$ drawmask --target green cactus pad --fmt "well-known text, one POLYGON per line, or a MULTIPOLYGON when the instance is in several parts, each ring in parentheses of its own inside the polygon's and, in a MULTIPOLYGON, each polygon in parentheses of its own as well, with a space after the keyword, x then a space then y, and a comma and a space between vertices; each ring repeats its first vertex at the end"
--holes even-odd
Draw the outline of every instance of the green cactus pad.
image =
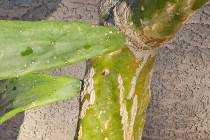
POLYGON ((54 102, 71 98, 76 96, 79 95, 80 91, 80 87, 81 85, 79 80, 70 78, 57 77, 46 75, 35 74, 31 74, 19 78, 15 78, 7 80, 1 81, 0 82, 0 124, 2 123, 13 116, 18 113, 32 108, 37 107, 54 102))
POLYGON ((124 46, 124 39, 123 35, 119 31, 112 28, 92 25, 81 23, 70 22, 54 21, 32 21, 34 22, 26 21, 0 21, 0 75, 0 79, 5 79, 15 77, 36 71, 48 69, 74 63, 83 60, 87 59, 107 53, 114 51, 124 46))

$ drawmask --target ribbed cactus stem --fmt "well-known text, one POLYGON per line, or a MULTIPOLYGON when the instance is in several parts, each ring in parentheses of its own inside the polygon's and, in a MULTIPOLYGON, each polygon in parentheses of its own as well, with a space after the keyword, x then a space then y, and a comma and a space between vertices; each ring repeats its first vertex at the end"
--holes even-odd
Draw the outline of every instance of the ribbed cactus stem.
MULTIPOLYGON (((115 5, 112 10, 113 23, 127 36, 127 46, 135 50, 141 50, 141 56, 139 61, 127 47, 111 54, 99 57, 91 61, 89 73, 85 81, 84 91, 82 93, 82 108, 79 135, 79 140, 90 140, 94 139, 99 140, 138 140, 141 138, 145 120, 147 106, 150 100, 150 79, 155 58, 154 54, 144 51, 155 47, 159 47, 174 36, 174 35, 193 13, 197 9, 201 7, 207 0, 124 0, 116 2, 117 0, 113 1, 115 5)), ((108 7, 100 7, 102 9, 108 7)))
POLYGON ((123 48, 123 49, 108 55, 102 56, 92 60, 88 76, 85 81, 84 91, 82 93, 82 107, 80 127, 79 136, 79 140, 90 140, 94 139, 99 140, 137 140, 141 135, 143 130, 147 106, 149 102, 150 98, 150 80, 152 71, 152 67, 154 62, 154 54, 150 52, 142 53, 140 61, 136 59, 132 52, 127 48, 123 48))

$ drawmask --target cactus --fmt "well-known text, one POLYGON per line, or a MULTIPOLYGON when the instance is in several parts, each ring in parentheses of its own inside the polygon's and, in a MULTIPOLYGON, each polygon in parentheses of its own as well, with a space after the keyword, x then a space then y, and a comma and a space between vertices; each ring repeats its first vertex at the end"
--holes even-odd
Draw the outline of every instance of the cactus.
POLYGON ((81 87, 80 82, 79 80, 70 78, 58 77, 48 75, 38 74, 30 74, 25 76, 1 81, 0 88, 0 124, 1 124, 8 119, 18 113, 32 108, 37 107, 54 102, 71 98, 75 96, 79 95, 81 87))
POLYGON ((138 61, 131 51, 127 48, 123 48, 123 49, 112 53, 108 55, 102 56, 92 60, 88 76, 85 81, 84 90, 82 93, 82 109, 80 117, 81 119, 80 123, 79 140, 92 140, 93 138, 99 140, 129 140, 138 139, 140 134, 142 133, 145 119, 146 109, 150 99, 149 87, 150 85, 151 72, 154 61, 154 54, 151 52, 144 53, 138 61))
POLYGON ((113 17, 113 21, 117 27, 121 29, 121 31, 125 33, 127 40, 128 44, 136 49, 150 49, 160 47, 164 43, 171 39, 180 28, 189 18, 194 12, 196 10, 202 6, 207 0, 127 0, 123 0, 118 2, 113 9, 113 17))
POLYGON ((139 29, 148 41, 157 42, 163 42, 172 38, 175 34, 180 28, 194 12, 194 11, 202 6, 206 1, 207 0, 135 0, 131 7, 131 17, 134 24, 138 31, 139 29))
POLYGON ((149 88, 152 69, 155 59, 154 52, 147 49, 159 47, 164 43, 173 37, 180 27, 185 23, 192 13, 202 5, 207 0, 125 0, 113 0, 109 5, 101 4, 102 7, 107 6, 112 8, 100 13, 112 13, 113 23, 125 34, 126 38, 127 46, 133 50, 141 50, 139 61, 128 48, 121 48, 124 43, 124 37, 119 31, 111 28, 92 26, 80 23, 56 22, 50 21, 32 22, 10 21, 0 21, 0 40, 2 44, 0 46, 0 79, 19 77, 18 79, 11 79, 0 85, 0 93, 0 107, 3 112, 0 122, 1 123, 11 116, 21 111, 51 102, 61 100, 72 95, 65 95, 70 91, 77 91, 77 84, 66 86, 71 83, 72 79, 60 79, 53 81, 52 77, 40 75, 30 75, 18 77, 29 73, 70 64, 96 56, 99 56, 91 60, 89 74, 85 81, 84 88, 82 94, 82 106, 79 136, 78 140, 87 140, 91 139, 104 140, 137 140, 141 137, 145 121, 146 109, 150 99, 150 88, 149 88), (34 78, 41 82, 34 85, 34 78), (29 84, 29 86, 21 86, 25 84, 29 84), (52 89, 59 92, 53 92, 52 89), (106 53, 110 54, 104 55, 106 53))
POLYGON ((35 22, 21 21, 0 21, 0 42, 1 40, 0 49, 0 80, 2 79, 13 78, 8 80, 7 80, 0 84, 0 124, 17 113, 36 107, 57 101, 58 101, 72 97, 78 94, 80 90, 80 84, 79 80, 35 74, 24 75, 29 73, 56 67, 73 63, 114 51, 122 47, 124 43, 124 36, 117 30, 112 28, 72 22, 44 21, 35 22))
POLYGON ((12 78, 27 74, 31 72, 39 71, 74 63, 79 61, 84 60, 107 53, 108 53, 120 48, 123 46, 124 40, 123 35, 119 31, 112 28, 98 26, 81 23, 68 22, 54 21, 41 21, 37 22, 17 21, 0 21, 0 43, 0 79, 12 78))
MULTIPOLYGON (((126 35, 127 47, 129 47, 133 50, 140 50, 141 56, 140 61, 137 60, 127 48, 105 56, 99 57, 91 61, 90 69, 85 84, 84 90, 82 93, 82 106, 79 136, 79 140, 89 140, 93 139, 102 140, 137 140, 141 139, 145 118, 147 106, 150 100, 150 81, 153 64, 155 60, 155 56, 152 54, 144 50, 160 47, 164 43, 173 37, 174 35, 193 13, 197 9, 207 0, 191 0, 187 1, 181 0, 137 0, 131 1, 119 1, 112 10, 113 15, 108 17, 113 17, 113 23, 126 35)), ((109 18, 106 22, 110 22, 109 18)))

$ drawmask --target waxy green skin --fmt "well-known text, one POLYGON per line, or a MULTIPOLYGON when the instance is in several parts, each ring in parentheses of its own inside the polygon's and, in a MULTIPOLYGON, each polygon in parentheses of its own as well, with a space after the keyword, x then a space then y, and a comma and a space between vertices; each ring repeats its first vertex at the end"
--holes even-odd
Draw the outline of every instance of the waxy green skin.
POLYGON ((153 41, 158 41, 163 42, 172 38, 180 28, 194 12, 196 10, 202 6, 207 0, 134 0, 134 2, 131 6, 130 11, 131 20, 134 24, 135 29, 145 36, 148 40, 153 41))
POLYGON ((5 121, 18 113, 32 108, 41 106, 58 101, 59 101, 72 98, 79 95, 81 88, 81 84, 79 80, 71 78, 57 77, 48 75, 38 74, 30 74, 19 78, 15 78, 3 81, 0 84, 0 124, 1 124, 5 121))
POLYGON ((111 52, 122 47, 124 42, 124 38, 122 34, 117 30, 113 28, 91 25, 83 23, 56 21, 1 21, 0 19, 0 79, 4 79, 16 77, 30 73, 62 66, 74 63, 107 53, 111 52))
POLYGON ((57 77, 40 74, 28 74, 30 73, 39 72, 39 71, 70 64, 117 50, 123 46, 124 40, 123 34, 113 28, 91 25, 83 23, 55 21, 35 21, 31 22, 27 21, 0 21, 0 64, 0 80, 11 78, 13 79, 6 80, 0 84, 0 124, 16 114, 29 109, 62 100, 71 98, 79 94, 81 84, 79 80, 68 78, 57 77))
MULTIPOLYGON (((136 73, 138 66, 142 64, 143 60, 139 61, 138 61, 128 49, 123 49, 121 52, 111 55, 102 56, 92 60, 92 70, 94 70, 94 75, 92 81, 94 81, 93 88, 95 95, 94 104, 89 104, 88 108, 83 112, 82 112, 80 125, 79 140, 90 140, 94 139, 101 140, 140 140, 144 126, 146 111, 150 98, 150 93, 149 88, 152 68, 155 60, 155 56, 149 57, 143 67, 137 79, 135 89, 135 95, 137 95, 138 110, 134 121, 130 131, 129 131, 123 127, 122 118, 120 111, 120 100, 119 95, 120 95, 118 78, 120 74, 124 88, 124 95, 123 101, 126 106, 128 114, 128 122, 131 121, 132 107, 134 100, 134 95, 130 101, 126 97, 128 94, 131 87, 132 76, 136 73)), ((207 0, 139 0, 134 0, 134 3, 129 4, 129 13, 128 26, 118 26, 119 25, 124 23, 115 24, 129 37, 126 33, 128 29, 122 29, 120 28, 129 27, 133 32, 137 32, 142 42, 147 45, 152 45, 148 47, 160 47, 164 43, 173 37, 180 28, 194 12, 204 4, 207 0)), ((85 96, 82 96, 83 107, 87 101, 91 101, 91 93, 86 92, 85 96)), ((140 46, 132 46, 137 48, 140 46)), ((121 22, 119 19, 117 22, 121 22)), ((116 18, 120 19, 121 17, 116 18)))
MULTIPOLYGON (((105 55, 92 60, 91 67, 94 71, 93 82, 94 80, 93 88, 95 95, 95 99, 94 104, 88 106, 88 109, 85 111, 82 109, 81 118, 80 125, 79 140, 92 140, 93 138, 99 140, 129 140, 138 139, 141 135, 143 130, 146 112, 147 106, 149 102, 150 98, 149 88, 150 84, 151 73, 155 58, 153 55, 149 55, 149 57, 144 57, 143 56, 141 60, 137 60, 131 51, 127 48, 123 48, 123 49, 119 51, 109 55, 105 55), (137 98, 136 115, 134 116, 135 120, 133 123, 131 135, 124 138, 125 133, 127 136, 129 131, 124 128, 123 127, 121 111, 122 104, 120 99, 122 99, 126 107, 128 115, 128 124, 132 124, 131 117, 132 107, 134 102, 134 98, 137 98), (140 73, 136 77, 135 87, 134 85, 135 90, 134 94, 131 99, 127 99, 130 90, 132 86, 132 80, 136 73, 137 69, 142 66, 140 73), (123 94, 124 94, 123 98, 120 98, 120 90, 119 80, 120 76, 122 79, 124 91, 123 94)), ((91 97, 90 93, 86 93, 82 98, 83 105, 87 101, 91 101, 91 97)))
MULTIPOLYGON (((0 108, 3 113, 1 114, 0 123, 4 121, 17 113, 31 108, 72 97, 78 93, 79 83, 75 81, 59 78, 55 82, 53 77, 38 75, 30 75, 25 77, 19 77, 29 73, 61 66, 74 63, 78 61, 101 55, 118 49, 123 46, 124 39, 121 33, 114 29, 103 27, 99 27, 87 24, 49 21, 33 22, 9 21, 0 21, 0 63, 0 79, 4 79, 18 77, 19 79, 9 79, 6 84, 1 84, 0 99, 1 101, 0 108), (37 85, 34 80, 40 81, 37 85), (71 90, 73 94, 68 94, 71 90), (7 89, 5 90, 7 84, 7 89)), ((90 140, 94 139, 101 140, 138 140, 142 133, 145 119, 146 109, 150 99, 149 88, 152 67, 154 62, 154 56, 149 57, 145 63, 143 63, 144 57, 139 62, 128 49, 122 49, 120 52, 109 55, 98 57, 92 61, 92 66, 95 73, 93 78, 94 84, 95 98, 94 102, 86 111, 85 115, 81 117, 80 135, 79 139, 90 140), (131 82, 140 64, 144 66, 137 78, 134 96, 130 99, 126 98, 131 88, 131 82), (121 110, 122 104, 126 106, 126 110, 128 118, 127 123, 122 122, 123 115, 121 110), (132 114, 134 99, 137 99, 137 110, 135 115, 132 114), (131 127, 127 130, 126 124, 131 127), (122 100, 119 96, 123 93, 122 100), (133 115, 135 121, 131 121, 133 115)), ((131 7, 129 20, 133 23, 132 29, 140 34, 145 44, 153 42, 153 47, 159 47, 160 44, 170 39, 186 21, 192 13, 207 1, 205 0, 135 0, 131 7)), ((91 99, 87 94, 83 99, 83 103, 87 100, 91 99)))

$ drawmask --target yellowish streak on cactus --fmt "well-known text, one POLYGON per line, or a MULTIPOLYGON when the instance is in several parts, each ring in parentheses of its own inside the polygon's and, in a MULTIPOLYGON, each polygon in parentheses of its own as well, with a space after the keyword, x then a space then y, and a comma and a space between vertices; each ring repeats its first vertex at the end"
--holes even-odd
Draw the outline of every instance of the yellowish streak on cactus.
POLYGON ((82 138, 82 126, 80 126, 79 132, 78 135, 79 133, 78 139, 82 138))
POLYGON ((139 76, 143 68, 148 60, 148 58, 149 58, 151 54, 146 53, 141 55, 145 55, 143 57, 143 61, 136 70, 136 72, 132 79, 131 83, 131 87, 129 93, 127 97, 128 100, 132 100, 131 99, 134 95, 136 87, 136 83, 139 76))
POLYGON ((132 140, 134 139, 133 134, 133 128, 137 112, 138 106, 138 99, 137 95, 134 96, 133 101, 131 112, 131 118, 129 123, 128 114, 128 113, 126 105, 126 102, 124 100, 124 91, 123 80, 121 75, 119 75, 118 78, 119 97, 120 99, 120 112, 121 118, 122 116, 121 122, 123 126, 123 140, 132 140))
POLYGON ((104 127, 106 129, 108 129, 109 122, 111 121, 111 118, 108 118, 110 119, 106 121, 104 127))
POLYGON ((85 79, 84 89, 81 94, 82 101, 83 100, 85 100, 82 106, 82 108, 80 116, 82 119, 85 116, 86 112, 90 106, 91 104, 92 106, 95 102, 96 97, 94 87, 94 82, 93 78, 95 74, 94 68, 91 68, 89 74, 89 78, 85 79), (85 96, 88 95, 89 93, 90 97, 89 99, 85 99, 85 96))
POLYGON ((119 75, 118 78, 118 85, 119 91, 120 95, 119 93, 120 103, 120 112, 121 118, 122 116, 121 122, 123 126, 123 136, 124 140, 126 140, 128 127, 128 113, 126 107, 126 105, 124 103, 124 91, 123 80, 121 75, 119 75))

